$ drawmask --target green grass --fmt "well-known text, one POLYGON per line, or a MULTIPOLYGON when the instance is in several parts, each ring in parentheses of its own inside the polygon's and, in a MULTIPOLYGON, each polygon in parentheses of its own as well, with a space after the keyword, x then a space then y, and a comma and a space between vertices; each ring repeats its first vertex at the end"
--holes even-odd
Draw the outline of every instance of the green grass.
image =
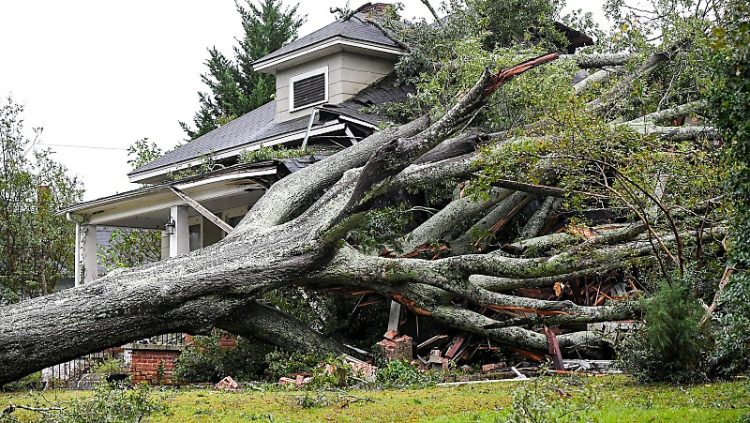
MULTIPOLYGON (((168 403, 170 411, 167 415, 151 416, 149 422, 235 422, 240 421, 295 422, 338 421, 346 422, 379 421, 434 422, 486 422, 503 421, 513 406, 513 391, 522 387, 533 389, 534 381, 527 381, 442 388, 434 387, 421 389, 373 391, 355 390, 347 392, 308 392, 307 408, 300 405, 306 391, 282 390, 274 389, 268 391, 246 390, 230 393, 207 390, 171 390, 154 393, 168 403)), ((578 379, 559 379, 560 395, 552 392, 552 401, 559 410, 584 409, 580 421, 631 422, 734 422, 750 414, 750 397, 747 382, 727 382, 678 387, 667 385, 637 385, 630 378, 609 376, 578 379)), ((0 409, 10 403, 27 404, 39 399, 27 393, 2 393, 0 397, 0 409)), ((52 391, 44 394, 49 401, 63 403, 71 398, 90 395, 86 392, 52 391)), ((33 415, 16 412, 19 417, 29 421, 33 415)), ((560 421, 570 421, 574 415, 570 414, 560 421)))

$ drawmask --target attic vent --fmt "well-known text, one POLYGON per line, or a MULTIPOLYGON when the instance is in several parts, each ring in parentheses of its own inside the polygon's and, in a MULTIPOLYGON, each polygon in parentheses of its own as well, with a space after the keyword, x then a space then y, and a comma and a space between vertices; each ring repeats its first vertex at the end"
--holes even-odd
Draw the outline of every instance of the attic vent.
POLYGON ((295 76, 290 79, 291 86, 290 105, 291 111, 297 110, 326 102, 328 95, 328 68, 324 67, 316 70, 295 76))

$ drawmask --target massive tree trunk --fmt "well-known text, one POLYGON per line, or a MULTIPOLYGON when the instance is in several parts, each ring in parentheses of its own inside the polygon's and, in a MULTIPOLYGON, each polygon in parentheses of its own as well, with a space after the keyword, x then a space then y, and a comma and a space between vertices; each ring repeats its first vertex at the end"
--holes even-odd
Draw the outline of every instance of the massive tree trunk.
MULTIPOLYGON (((216 245, 147 266, 109 274, 93 283, 0 309, 0 385, 48 366, 89 353, 162 333, 177 332, 201 333, 215 327, 291 348, 341 352, 342 346, 313 332, 292 318, 257 302, 265 292, 290 285, 318 289, 341 287, 370 290, 399 302, 414 313, 501 343, 533 351, 547 351, 547 339, 539 325, 576 326, 592 322, 629 319, 638 314, 638 304, 630 301, 596 307, 579 305, 572 302, 529 298, 513 293, 515 289, 546 286, 615 269, 654 255, 653 245, 641 229, 626 231, 604 228, 587 241, 571 236, 546 235, 537 238, 557 203, 553 198, 565 194, 558 188, 510 181, 502 188, 494 188, 486 200, 456 199, 404 237, 408 252, 439 240, 457 245, 451 256, 427 261, 413 254, 400 258, 372 257, 343 242, 348 231, 398 189, 413 185, 423 186, 450 178, 467 178, 475 161, 474 145, 503 135, 466 134, 450 138, 484 103, 487 96, 520 73, 558 58, 552 53, 495 74, 487 70, 443 117, 431 123, 426 116, 402 126, 381 131, 341 152, 285 178, 270 188, 232 233, 216 245), (496 231, 533 199, 541 199, 541 206, 523 229, 524 238, 504 249, 481 255, 471 248, 471 229, 496 231), (509 319, 492 317, 485 310, 513 313, 519 317, 509 319), (557 247, 575 244, 579 247, 554 253, 557 247), (531 249, 538 254, 524 258, 531 249)), ((557 339, 564 350, 587 354, 601 347, 602 336, 587 331, 562 334, 557 339)), ((719 235, 720 229, 704 230, 698 236, 709 238, 719 235)), ((680 234, 659 235, 663 243, 673 243, 680 234)), ((591 59, 592 67, 609 59, 621 63, 622 57, 591 59)))

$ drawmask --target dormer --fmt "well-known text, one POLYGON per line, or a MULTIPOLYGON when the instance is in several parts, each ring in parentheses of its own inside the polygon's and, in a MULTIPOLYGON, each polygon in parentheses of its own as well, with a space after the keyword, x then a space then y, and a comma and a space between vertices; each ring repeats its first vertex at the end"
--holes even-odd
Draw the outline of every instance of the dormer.
POLYGON ((405 53, 401 47, 374 25, 368 22, 366 16, 383 8, 382 4, 366 5, 348 19, 334 22, 254 62, 254 70, 276 76, 276 109, 275 122, 282 122, 308 116, 316 106, 324 104, 340 104, 390 73, 399 57, 405 53))

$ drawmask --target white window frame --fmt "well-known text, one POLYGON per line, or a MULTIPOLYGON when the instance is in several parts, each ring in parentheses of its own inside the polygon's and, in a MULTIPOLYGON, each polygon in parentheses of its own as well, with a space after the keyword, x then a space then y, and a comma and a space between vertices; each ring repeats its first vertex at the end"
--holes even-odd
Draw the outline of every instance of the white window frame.
POLYGON ((289 111, 292 112, 302 110, 322 104, 326 103, 328 101, 329 93, 329 83, 328 66, 324 66, 313 70, 296 75, 290 77, 289 86, 290 93, 289 98, 289 111), (308 104, 294 109, 294 83, 297 81, 309 78, 320 74, 324 74, 324 100, 308 104))

